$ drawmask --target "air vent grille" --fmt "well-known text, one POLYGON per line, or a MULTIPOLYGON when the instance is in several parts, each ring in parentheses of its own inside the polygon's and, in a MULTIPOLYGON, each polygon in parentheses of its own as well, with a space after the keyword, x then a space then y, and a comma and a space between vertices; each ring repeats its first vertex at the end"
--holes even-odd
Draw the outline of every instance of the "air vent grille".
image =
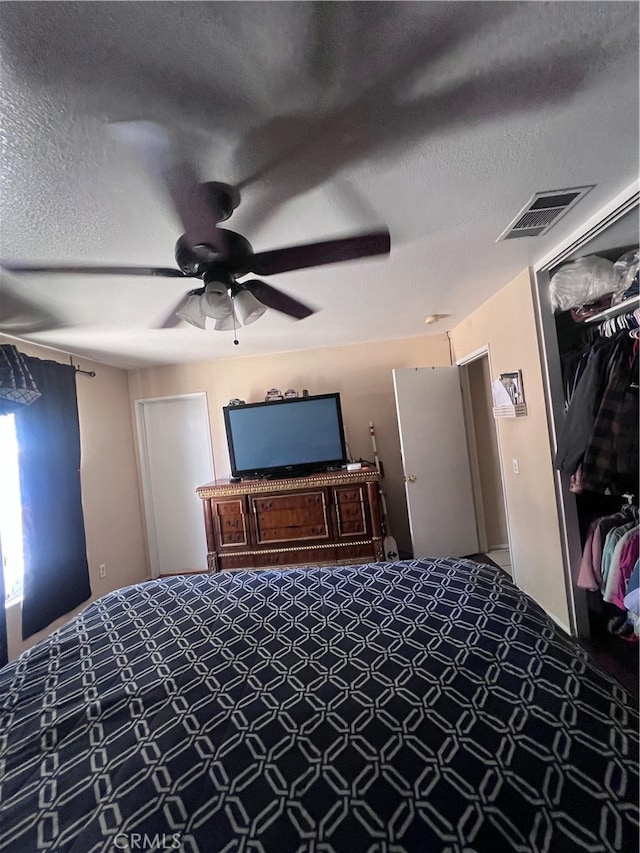
POLYGON ((594 185, 571 189, 549 191, 535 194, 500 236, 497 241, 522 237, 540 236, 548 230, 594 186, 594 185))

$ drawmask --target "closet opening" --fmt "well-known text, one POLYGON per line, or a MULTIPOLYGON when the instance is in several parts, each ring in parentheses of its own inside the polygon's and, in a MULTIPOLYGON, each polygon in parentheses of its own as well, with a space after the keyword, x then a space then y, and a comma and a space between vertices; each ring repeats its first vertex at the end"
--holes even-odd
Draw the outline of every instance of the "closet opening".
POLYGON ((601 218, 602 227, 595 225, 536 271, 541 341, 547 369, 547 394, 558 501, 566 555, 565 576, 573 629, 596 660, 634 693, 638 692, 640 603, 630 595, 638 584, 638 429, 638 361, 640 306, 638 291, 638 211, 636 194, 601 218))
MULTIPOLYGON (((584 640, 595 656, 608 655, 619 661, 621 667, 637 673, 640 614, 625 605, 626 594, 638 555, 638 331, 640 315, 638 297, 638 243, 590 252, 584 247, 576 259, 569 259, 550 273, 551 287, 564 277, 580 286, 579 264, 584 264, 584 276, 591 276, 593 289, 600 274, 604 283, 609 275, 617 290, 613 295, 595 293, 590 301, 556 312, 555 317, 562 376, 565 418, 559 430, 555 464, 575 498, 582 559, 573 574, 574 584, 586 597, 589 636, 584 640), (627 264, 620 287, 614 270, 627 264)), ((599 289, 607 290, 606 282, 599 289)))

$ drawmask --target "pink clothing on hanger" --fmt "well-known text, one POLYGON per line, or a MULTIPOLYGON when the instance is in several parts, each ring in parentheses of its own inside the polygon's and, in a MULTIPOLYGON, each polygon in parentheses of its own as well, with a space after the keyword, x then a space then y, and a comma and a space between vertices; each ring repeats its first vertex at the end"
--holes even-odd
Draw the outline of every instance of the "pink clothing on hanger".
POLYGON ((623 610, 626 609, 624 603, 624 599, 626 592, 626 586, 629 578, 639 557, 640 551, 640 528, 636 527, 625 540, 620 553, 619 572, 616 587, 611 597, 611 602, 623 610))
POLYGON ((612 515, 600 517, 594 520, 589 528, 578 573, 576 584, 581 588, 595 591, 600 589, 602 581, 601 564, 604 542, 609 531, 615 527, 628 521, 627 517, 620 513, 616 513, 612 515))

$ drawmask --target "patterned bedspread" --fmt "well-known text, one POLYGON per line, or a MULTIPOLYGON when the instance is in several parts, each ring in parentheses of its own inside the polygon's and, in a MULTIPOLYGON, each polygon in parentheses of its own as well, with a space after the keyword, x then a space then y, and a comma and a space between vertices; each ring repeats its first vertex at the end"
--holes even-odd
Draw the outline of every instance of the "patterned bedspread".
POLYGON ((463 560, 441 560, 324 569, 246 572, 171 578, 133 586, 106 596, 0 672, 0 848, 19 852, 149 850, 347 853, 494 853, 518 851, 634 851, 638 849, 638 715, 633 700, 548 619, 543 611, 496 569, 463 560))

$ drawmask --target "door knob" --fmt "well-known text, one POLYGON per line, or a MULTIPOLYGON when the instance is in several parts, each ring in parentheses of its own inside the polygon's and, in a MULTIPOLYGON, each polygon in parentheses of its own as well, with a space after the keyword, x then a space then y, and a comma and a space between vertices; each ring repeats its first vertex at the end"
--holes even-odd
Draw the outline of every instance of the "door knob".
POLYGON ((417 478, 416 475, 411 474, 406 477, 406 481, 411 483, 416 482, 417 478))

